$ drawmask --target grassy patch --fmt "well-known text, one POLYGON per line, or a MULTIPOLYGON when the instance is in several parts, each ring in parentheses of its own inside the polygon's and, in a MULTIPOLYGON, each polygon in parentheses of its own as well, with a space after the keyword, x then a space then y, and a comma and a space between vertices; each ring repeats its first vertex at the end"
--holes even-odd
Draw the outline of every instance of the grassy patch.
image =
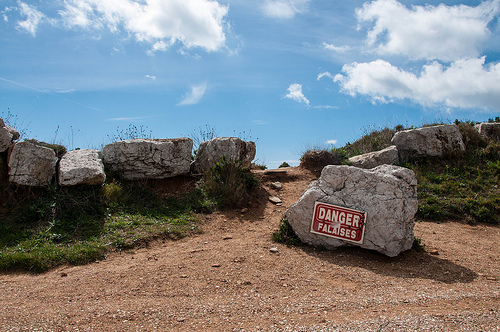
POLYGON ((274 242, 283 243, 289 245, 300 245, 303 243, 302 242, 296 234, 286 218, 283 218, 280 222, 279 229, 272 234, 272 238, 274 242))
POLYGON ((199 231, 196 212, 209 210, 211 206, 201 191, 196 190, 178 197, 160 198, 139 183, 124 183, 114 180, 102 187, 59 187, 53 186, 45 190, 31 191, 18 189, 17 195, 7 198, 9 207, 5 210, 0 221, 0 270, 12 270, 16 269, 41 272, 61 264, 83 264, 103 258, 111 250, 122 250, 136 247, 156 238, 178 239, 199 231))

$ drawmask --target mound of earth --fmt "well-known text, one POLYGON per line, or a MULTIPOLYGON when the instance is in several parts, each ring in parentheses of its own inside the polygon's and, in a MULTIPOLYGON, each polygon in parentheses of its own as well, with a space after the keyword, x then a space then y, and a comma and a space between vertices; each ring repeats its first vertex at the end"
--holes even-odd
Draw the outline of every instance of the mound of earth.
MULTIPOLYGON (((310 247, 293 247, 275 243, 270 239, 286 209, 296 201, 316 175, 301 168, 287 168, 279 171, 253 171, 261 180, 263 190, 242 210, 218 212, 200 217, 202 234, 176 241, 155 242, 137 250, 111 254, 103 261, 83 266, 64 266, 40 275, 21 273, 0 275, 0 330, 7 331, 298 331, 390 331, 416 330, 489 331, 500 329, 499 228, 485 225, 472 226, 452 221, 440 224, 418 221, 414 231, 425 247, 424 251, 410 250, 392 259, 376 253, 355 248, 345 248, 334 251, 319 251, 310 247), (283 202, 277 206, 268 200, 268 196, 278 196, 283 202), (284 187, 280 190, 273 189, 271 182, 280 181, 284 187)), ((174 184, 163 183, 165 189, 191 185, 185 178, 174 184)))

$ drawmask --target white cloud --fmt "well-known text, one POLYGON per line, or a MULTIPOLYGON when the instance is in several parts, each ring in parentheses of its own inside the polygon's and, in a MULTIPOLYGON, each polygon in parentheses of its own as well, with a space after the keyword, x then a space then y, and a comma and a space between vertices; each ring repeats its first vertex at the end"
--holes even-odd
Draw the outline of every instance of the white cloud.
POLYGON ((207 84, 205 81, 205 83, 197 85, 192 85, 190 93, 186 94, 181 102, 177 104, 178 106, 191 105, 197 104, 205 94, 207 84))
POLYGON ((332 44, 329 44, 325 42, 323 42, 322 45, 325 50, 332 51, 339 53, 343 53, 349 50, 351 48, 348 46, 336 46, 332 44))
POLYGON ((228 26, 226 19, 229 7, 212 0, 114 0, 110 1, 94 0, 65 0, 63 9, 58 11, 63 24, 66 28, 104 29, 117 33, 123 31, 135 37, 136 41, 151 44, 151 53, 166 50, 175 43, 180 43, 187 48, 200 47, 209 52, 221 50, 224 46, 226 38, 225 31, 228 26))
POLYGON ((319 80, 323 78, 323 77, 327 77, 333 79, 334 79, 334 75, 333 75, 329 72, 322 72, 324 73, 320 73, 317 78, 317 80, 319 80))
POLYGON ((18 21, 17 24, 18 29, 22 29, 27 31, 29 33, 34 37, 36 36, 36 32, 40 23, 41 23, 46 19, 45 15, 36 9, 36 7, 30 5, 19 1, 19 8, 21 15, 26 17, 26 20, 22 21, 18 21))
POLYGON ((470 7, 465 5, 449 6, 442 4, 438 6, 413 6, 410 10, 396 0, 377 0, 366 4, 356 10, 357 22, 374 22, 373 27, 368 31, 367 38, 368 45, 374 47, 379 54, 400 54, 415 59, 441 60, 450 61, 464 57, 478 57, 481 44, 485 42, 490 35, 487 24, 499 13, 499 0, 484 1, 476 7, 470 7))
POLYGON ((416 74, 402 70, 381 59, 368 63, 354 63, 343 66, 342 74, 335 75, 334 81, 339 83, 343 91, 353 96, 360 94, 370 96, 374 101, 383 102, 393 99, 410 99, 420 104, 428 106, 443 105, 450 107, 494 109, 500 110, 500 63, 485 65, 485 57, 473 59, 462 59, 445 66, 437 62, 432 63, 424 66, 420 74, 416 74))
POLYGON ((302 86, 301 84, 293 83, 295 84, 291 84, 287 90, 288 92, 289 93, 285 95, 286 98, 291 99, 298 102, 303 102, 307 105, 309 105, 309 101, 305 96, 302 91, 302 86))
POLYGON ((335 145, 337 144, 338 140, 334 139, 330 140, 328 140, 327 139, 326 144, 335 145))
POLYGON ((153 81, 156 80, 157 77, 156 76, 147 74, 146 76, 145 74, 145 78, 147 78, 153 80, 153 81))
POLYGON ((338 107, 337 106, 327 105, 316 105, 318 106, 313 106, 314 109, 338 109, 338 107))
POLYGON ((310 1, 311 0, 266 0, 263 5, 262 9, 265 14, 270 17, 274 18, 285 19, 289 19, 293 18, 297 14, 301 14, 307 11, 310 1))

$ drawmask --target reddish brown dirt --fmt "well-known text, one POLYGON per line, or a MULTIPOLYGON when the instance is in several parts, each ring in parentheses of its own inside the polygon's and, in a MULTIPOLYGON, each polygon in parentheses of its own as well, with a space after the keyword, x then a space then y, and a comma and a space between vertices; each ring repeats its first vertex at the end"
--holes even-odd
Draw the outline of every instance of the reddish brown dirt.
POLYGON ((295 202, 315 176, 299 168, 289 168, 286 174, 268 175, 258 171, 266 193, 261 201, 253 201, 248 211, 219 212, 201 217, 200 223, 204 233, 180 240, 152 243, 146 248, 109 255, 106 260, 83 266, 64 266, 40 275, 20 274, 0 274, 0 331, 302 331, 404 331, 408 330, 487 331, 500 331, 500 268, 499 228, 485 225, 472 226, 454 222, 442 223, 416 222, 415 233, 425 246, 425 251, 410 250, 393 259, 375 253, 354 248, 346 248, 333 251, 319 251, 310 247, 295 247, 274 243, 271 238, 286 208, 295 202), (282 206, 272 205, 265 196, 277 194, 283 201, 282 206), (278 192, 270 188, 270 183, 277 180, 282 181, 283 189, 278 192), (270 252, 271 247, 276 247, 279 252, 270 252))

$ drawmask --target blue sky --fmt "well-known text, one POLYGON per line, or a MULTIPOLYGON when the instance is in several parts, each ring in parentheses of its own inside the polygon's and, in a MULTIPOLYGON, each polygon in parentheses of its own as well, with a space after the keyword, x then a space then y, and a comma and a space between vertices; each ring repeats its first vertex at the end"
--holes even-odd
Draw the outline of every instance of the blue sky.
POLYGON ((28 127, 28 137, 63 144, 70 148, 101 148, 118 129, 132 125, 147 127, 155 138, 171 138, 185 136, 207 125, 216 129, 220 136, 240 135, 257 142, 257 161, 273 168, 286 161, 296 166, 302 152, 312 146, 341 146, 360 137, 368 129, 401 124, 409 126, 458 119, 481 121, 500 115, 500 0, 480 1, 426 1, 236 0, 106 0, 2 0, 0 7, 0 110, 5 116, 8 111, 18 116, 18 123, 28 127))

